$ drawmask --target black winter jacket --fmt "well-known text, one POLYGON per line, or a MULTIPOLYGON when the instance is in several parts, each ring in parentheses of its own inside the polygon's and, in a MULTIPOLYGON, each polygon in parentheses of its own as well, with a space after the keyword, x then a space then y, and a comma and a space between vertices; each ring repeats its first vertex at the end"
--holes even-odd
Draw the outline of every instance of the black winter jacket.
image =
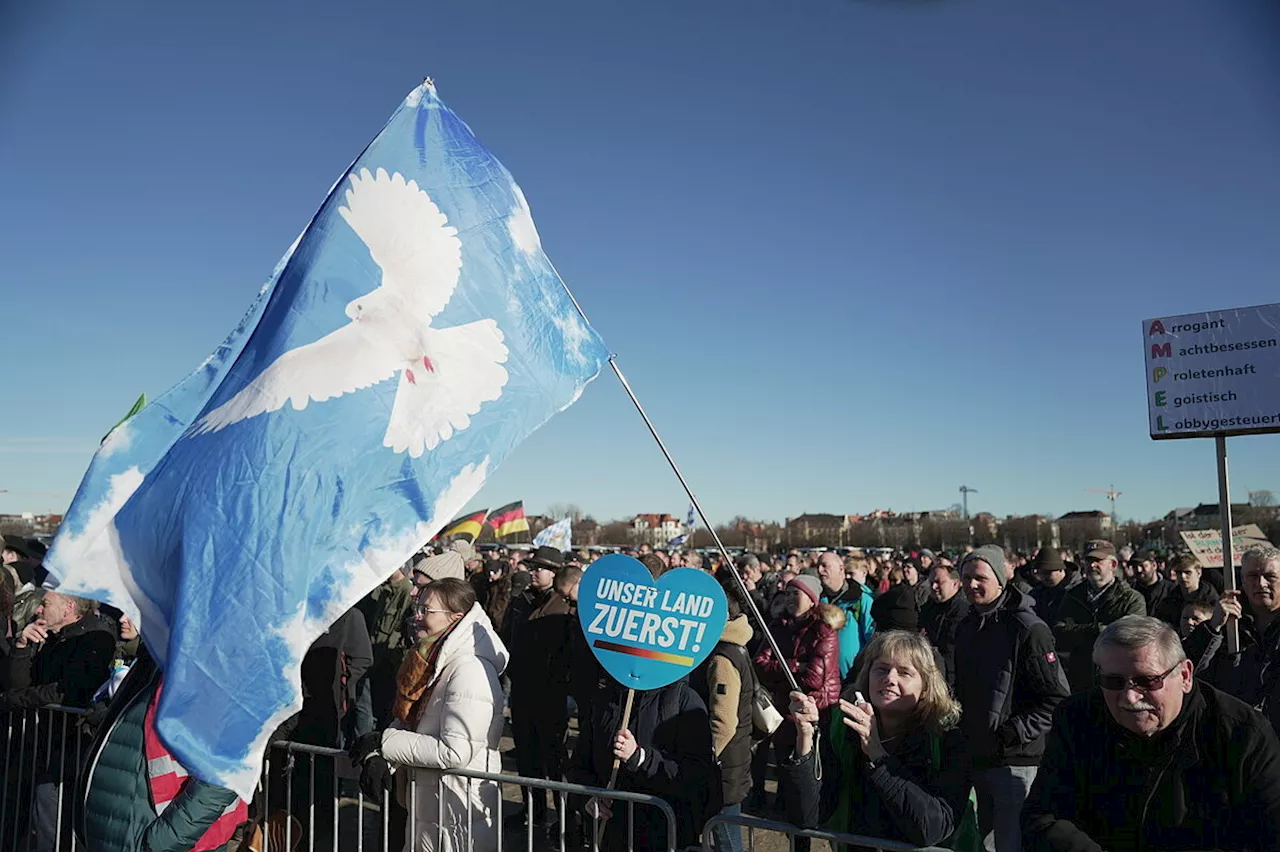
POLYGON ((1262 717, 1243 703, 1207 685, 1196 683, 1186 696, 1183 711, 1172 727, 1150 739, 1140 739, 1114 723, 1099 688, 1076 694, 1059 707, 1040 768, 1022 813, 1024 849, 1030 852, 1152 852, 1222 849, 1237 852, 1272 852, 1280 847, 1280 742, 1262 717))
POLYGON ((975 772, 997 766, 1036 765, 1043 750, 1043 739, 1051 724, 1053 711, 1069 693, 1066 677, 1058 660, 1051 631, 1032 611, 1032 600, 1014 588, 1007 588, 996 608, 983 614, 974 607, 956 631, 956 696, 963 708, 961 724, 975 772))
POLYGON ((1206 622, 1198 625, 1184 641, 1184 649, 1202 680, 1235 697, 1263 713, 1276 731, 1280 733, 1280 619, 1274 620, 1260 636, 1253 617, 1246 612, 1239 625, 1241 651, 1233 656, 1227 650, 1224 632, 1214 633, 1206 622))
POLYGON ((1033 606, 1035 614, 1047 624, 1052 625, 1058 621, 1059 613, 1070 590, 1080 585, 1082 581, 1078 572, 1069 571, 1064 580, 1055 587, 1041 586, 1036 588, 1033 594, 1035 602, 1033 606))
POLYGON ((536 593, 531 587, 512 601, 503 628, 509 628, 510 642, 506 643, 510 657, 506 672, 511 682, 511 705, 518 706, 536 705, 554 707, 561 713, 568 695, 574 666, 575 642, 574 631, 580 631, 575 605, 560 594, 553 592, 536 593))
POLYGON ((1158 617, 1157 613, 1161 611, 1168 599, 1176 594, 1177 586, 1163 577, 1158 577, 1156 582, 1149 586, 1145 586, 1135 578, 1132 588, 1143 597, 1146 608, 1146 614, 1154 617, 1158 617))
MULTIPOLYGON (((698 843, 703 822, 720 809, 720 783, 715 771, 710 726, 705 704, 684 679, 661 689, 636 692, 629 727, 640 748, 620 767, 616 788, 660 797, 672 805, 676 818, 677 849, 698 843)), ((579 733, 571 774, 575 780, 590 786, 604 787, 609 779, 613 762, 612 743, 620 727, 627 691, 615 683, 594 698, 590 720, 579 733)), ((657 808, 636 807, 634 811, 634 849, 642 851, 667 849, 666 819, 657 808)), ((601 849, 628 849, 626 834, 628 821, 625 804, 613 803, 614 818, 608 822, 601 849)))
POLYGON ((300 672, 303 697, 302 711, 293 718, 296 723, 289 736, 295 741, 333 748, 341 745, 343 720, 354 705, 356 685, 373 664, 372 646, 363 614, 354 608, 344 613, 328 630, 313 642, 303 659, 300 672))
POLYGON ((955 658, 956 632, 960 624, 968 615, 970 608, 968 600, 962 592, 958 592, 949 600, 941 604, 931 598, 920 612, 920 626, 943 659, 944 665, 944 674, 949 685, 954 688, 955 680, 955 658))
MULTIPOLYGON (((784 760, 778 770, 787 783, 783 786, 787 819, 802 828, 819 828, 832 821, 835 827, 844 832, 896 841, 916 846, 938 846, 956 830, 967 804, 971 784, 965 758, 966 751, 958 730, 936 739, 921 727, 903 736, 899 749, 872 768, 852 731, 839 746, 820 738, 821 774, 813 752, 803 758, 784 760), (843 800, 847 809, 844 814, 836 813, 843 800)), ((836 712, 834 725, 842 724, 836 712)))
POLYGON ((0 694, 0 709, 37 707, 54 704, 83 707, 88 706, 94 694, 110 676, 112 659, 116 645, 116 635, 112 633, 106 619, 91 613, 51 635, 46 642, 13 648, 7 660, 8 668, 4 679, 5 691, 0 694))
POLYGON ((1210 585, 1203 580, 1195 592, 1187 594, 1177 585, 1167 597, 1158 611, 1152 614, 1178 631, 1182 611, 1188 603, 1203 603, 1210 606, 1215 605, 1219 599, 1219 593, 1210 585))
POLYGON ((1122 617, 1129 615, 1146 615, 1144 600, 1140 594, 1117 578, 1095 598, 1090 599, 1094 589, 1090 583, 1083 582, 1068 591, 1058 613, 1058 618, 1051 626, 1057 651, 1060 657, 1072 692, 1077 692, 1095 686, 1094 668, 1092 657, 1093 645, 1103 628, 1122 617))

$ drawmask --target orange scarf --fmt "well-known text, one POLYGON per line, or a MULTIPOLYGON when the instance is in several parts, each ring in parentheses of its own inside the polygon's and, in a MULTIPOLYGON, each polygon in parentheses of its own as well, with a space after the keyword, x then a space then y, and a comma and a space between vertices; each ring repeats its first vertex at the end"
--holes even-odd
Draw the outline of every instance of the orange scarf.
POLYGON ((397 694, 393 706, 393 715, 411 730, 415 730, 430 697, 432 680, 444 639, 448 635, 448 631, 439 637, 422 639, 417 646, 406 655, 397 674, 397 694))

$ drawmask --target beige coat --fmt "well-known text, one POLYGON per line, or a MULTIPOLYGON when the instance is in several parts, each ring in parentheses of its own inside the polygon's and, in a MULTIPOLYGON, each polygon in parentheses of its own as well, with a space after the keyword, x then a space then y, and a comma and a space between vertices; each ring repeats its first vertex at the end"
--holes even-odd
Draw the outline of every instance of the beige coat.
POLYGON ((503 727, 503 694, 498 679, 508 660, 507 650, 493 629, 483 609, 477 604, 443 640, 428 701, 415 732, 393 727, 384 732, 381 747, 383 757, 398 767, 397 774, 401 803, 409 810, 411 823, 404 852, 462 852, 466 850, 496 849, 500 794, 497 784, 443 774, 442 770, 464 768, 493 773, 501 773, 499 743, 503 727), (409 802, 409 777, 415 778, 416 794, 409 802))

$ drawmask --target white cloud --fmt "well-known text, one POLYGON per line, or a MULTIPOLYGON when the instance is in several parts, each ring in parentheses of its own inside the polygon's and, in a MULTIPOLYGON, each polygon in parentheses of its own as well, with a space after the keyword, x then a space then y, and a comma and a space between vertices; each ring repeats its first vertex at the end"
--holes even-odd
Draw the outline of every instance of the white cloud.
POLYGON ((469 464, 453 477, 449 485, 438 497, 433 508, 433 516, 429 524, 436 530, 442 529, 444 524, 448 523, 482 487, 487 478, 491 458, 487 456, 478 465, 469 464))
POLYGON ((549 310, 552 321, 562 333, 564 340, 565 350, 570 359, 580 365, 585 365, 588 360, 583 350, 584 345, 589 341, 590 335, 586 326, 577 313, 558 313, 553 310, 549 310))
POLYGON ((532 255, 539 251, 541 247, 540 238, 537 231, 526 199, 521 189, 513 181, 512 190, 516 200, 516 204, 508 217, 507 224, 508 230, 513 243, 523 254, 532 255))
POLYGON ((131 570, 124 556, 114 522, 115 517, 144 481, 144 474, 135 466, 110 477, 107 494, 102 501, 89 512, 79 534, 63 531, 57 538, 45 561, 52 574, 59 579, 59 590, 69 594, 92 595, 96 599, 105 598, 137 623, 146 623, 148 639, 163 648, 167 643, 168 625, 149 598, 134 583, 131 570))
POLYGON ((104 440, 98 452, 99 457, 106 458, 129 447, 132 437, 130 424, 127 419, 114 429, 104 440))

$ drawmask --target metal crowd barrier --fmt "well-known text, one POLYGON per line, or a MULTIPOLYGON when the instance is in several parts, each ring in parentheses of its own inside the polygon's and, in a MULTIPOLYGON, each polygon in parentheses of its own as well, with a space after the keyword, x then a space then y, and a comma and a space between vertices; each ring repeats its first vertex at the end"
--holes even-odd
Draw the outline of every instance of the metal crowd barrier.
POLYGON ((71 852, 77 847, 72 828, 72 808, 89 736, 82 723, 86 710, 55 705, 36 709, 10 710, 0 715, 3 720, 3 759, 0 763, 0 776, 3 780, 3 793, 0 797, 0 848, 14 852, 71 852))
MULTIPOLYGON (((420 769, 401 767, 407 810, 391 803, 396 793, 388 793, 381 805, 367 801, 357 782, 358 770, 341 750, 283 741, 269 748, 256 804, 257 852, 347 852, 401 852, 406 832, 418 822, 417 799, 420 769), (344 779, 351 793, 343 796, 344 779)), ((82 709, 52 706, 0 714, 4 728, 0 776, 5 784, 0 799, 0 850, 15 852, 74 852, 82 848, 74 839, 72 809, 90 737, 82 709)), ((655 809, 662 815, 668 852, 676 849, 676 819, 671 805, 658 797, 508 774, 453 770, 437 779, 437 802, 446 800, 445 776, 465 780, 467 803, 478 785, 494 785, 493 829, 500 852, 510 849, 540 850, 601 849, 598 819, 584 819, 586 842, 581 845, 569 837, 568 813, 590 797, 627 805, 625 814, 615 813, 614 818, 627 820, 627 850, 634 850, 636 806, 655 809), (556 798, 557 823, 547 832, 534 832, 534 792, 548 791, 556 798), (508 831, 502 807, 513 803, 503 795, 514 786, 525 809, 522 829, 508 831)), ((924 849, 881 839, 798 828, 787 823, 748 816, 715 816, 704 825, 702 850, 715 852, 714 828, 745 830, 745 851, 757 852, 757 833, 782 835, 788 852, 794 852, 798 838, 827 841, 832 849, 862 852, 946 852, 935 847, 924 849)), ((491 852, 472 843, 476 833, 475 811, 468 806, 464 849, 470 852, 491 852)), ((444 846, 446 825, 439 820, 436 848, 444 846)), ((764 844, 777 850, 776 842, 764 844)))
MULTIPOLYGON (((343 850, 397 852, 403 847, 402 835, 418 824, 417 798, 421 769, 400 765, 396 774, 406 773, 404 784, 406 806, 404 814, 389 801, 396 793, 388 793, 380 806, 367 801, 357 784, 354 798, 335 796, 343 778, 354 780, 359 775, 343 751, 291 742, 274 743, 264 766, 261 813, 267 815, 261 852, 314 852, 343 850), (355 818, 339 819, 343 803, 355 806, 355 818), (365 812, 376 808, 378 814, 373 825, 366 826, 365 812), (295 787, 300 784, 306 788, 302 795, 295 787), (327 761, 328 769, 316 768, 327 761), (317 778, 322 795, 317 796, 317 778)), ((469 803, 477 785, 495 785, 493 817, 497 851, 520 845, 528 852, 585 848, 600 852, 600 823, 596 817, 584 822, 587 843, 581 846, 570 841, 568 815, 570 798, 596 798, 626 804, 627 850, 635 849, 635 806, 655 808, 664 818, 667 851, 676 849, 676 822, 672 805, 658 797, 535 778, 467 770, 449 770, 437 778, 437 802, 446 801, 445 778, 466 779, 465 802, 469 803), (534 791, 549 791, 556 797, 558 822, 549 833, 534 832, 534 791), (503 810, 506 788, 518 787, 525 807, 523 832, 507 832, 503 810)), ((465 850, 489 852, 488 848, 476 845, 476 812, 466 803, 465 850)), ((459 848, 445 843, 446 825, 443 819, 437 823, 436 848, 459 848)))
POLYGON ((795 852, 797 838, 827 841, 832 850, 847 850, 851 852, 949 852, 942 847, 918 847, 903 843, 876 838, 800 828, 788 823, 747 816, 718 815, 708 820, 703 829, 702 852, 717 852, 713 839, 714 829, 719 826, 729 828, 746 829, 744 852, 756 852, 756 832, 776 833, 785 836, 787 852, 795 852))

